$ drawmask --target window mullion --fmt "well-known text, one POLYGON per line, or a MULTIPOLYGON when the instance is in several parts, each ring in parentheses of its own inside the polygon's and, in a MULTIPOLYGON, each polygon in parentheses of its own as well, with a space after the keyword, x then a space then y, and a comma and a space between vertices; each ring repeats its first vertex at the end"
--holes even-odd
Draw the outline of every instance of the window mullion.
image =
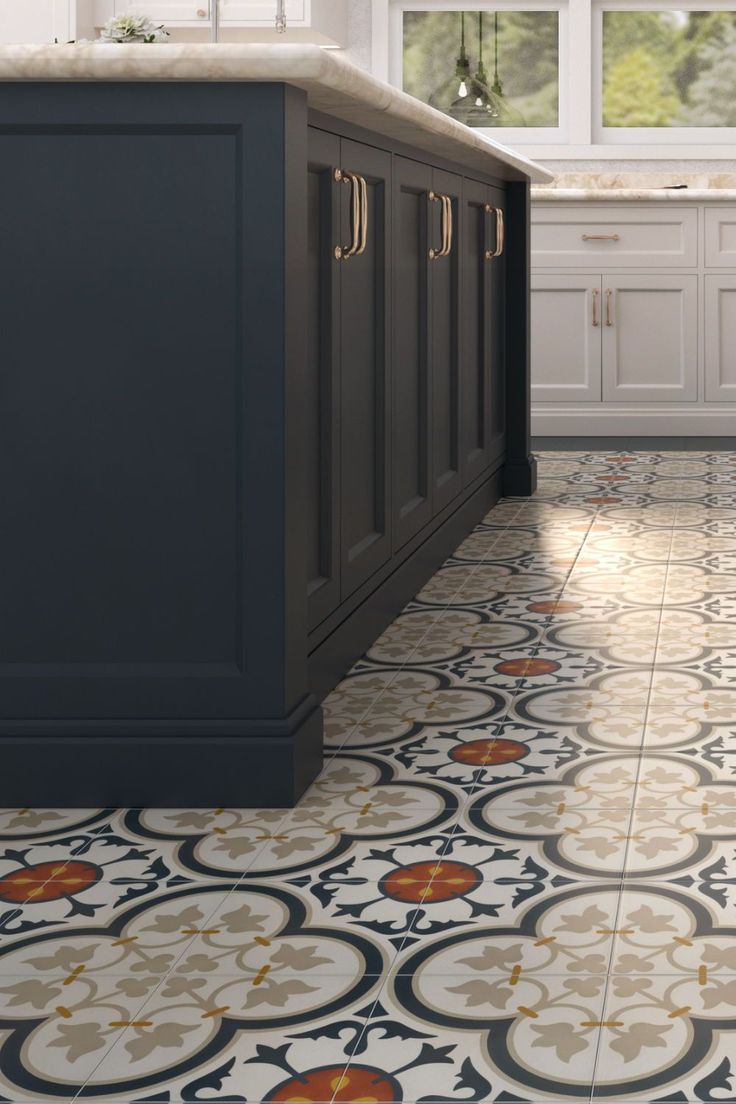
POLYGON ((561 78, 568 81, 567 97, 568 127, 567 140, 570 145, 591 145, 593 138, 593 62, 592 52, 593 36, 591 0, 569 0, 567 34, 561 35, 564 54, 561 58, 561 78))

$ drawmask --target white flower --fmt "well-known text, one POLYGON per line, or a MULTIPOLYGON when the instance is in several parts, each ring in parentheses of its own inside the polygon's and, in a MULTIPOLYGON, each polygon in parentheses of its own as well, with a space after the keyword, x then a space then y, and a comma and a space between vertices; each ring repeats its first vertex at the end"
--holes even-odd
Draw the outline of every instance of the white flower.
POLYGON ((104 42, 113 43, 121 43, 142 42, 147 43, 164 41, 169 34, 162 25, 155 25, 151 19, 145 15, 121 14, 108 20, 101 31, 100 37, 104 42))

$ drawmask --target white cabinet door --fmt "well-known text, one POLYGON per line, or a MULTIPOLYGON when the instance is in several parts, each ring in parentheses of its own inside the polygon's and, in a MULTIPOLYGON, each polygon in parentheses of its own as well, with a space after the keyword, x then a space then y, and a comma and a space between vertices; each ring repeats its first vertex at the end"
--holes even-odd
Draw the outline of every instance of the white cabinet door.
POLYGON ((707 401, 736 402, 736 276, 724 275, 710 275, 705 277, 705 397, 707 401))
POLYGON ((275 41, 312 42, 329 46, 345 46, 347 42, 347 3, 343 0, 285 0, 285 9, 287 28, 285 35, 277 35, 275 30, 276 0, 219 0, 219 21, 222 28, 240 29, 241 33, 258 30, 261 41, 263 31, 272 31, 275 41))
MULTIPOLYGON (((235 21, 244 23, 270 27, 274 26, 277 5, 275 0, 221 0, 220 9, 220 18, 222 22, 235 21)), ((285 7, 287 22, 304 23, 307 16, 306 9, 306 0, 286 0, 285 7)))
POLYGON ((148 15, 154 22, 161 23, 165 25, 179 23, 204 23, 209 21, 211 0, 115 0, 114 6, 115 14, 131 13, 148 15))
POLYGON ((586 275, 532 276, 531 287, 531 331, 532 401, 576 402, 601 400, 601 277, 586 275))
POLYGON ((736 268, 736 207, 729 206, 725 207, 719 205, 705 210, 705 265, 709 268, 736 268))
POLYGON ((607 275, 603 279, 603 400, 634 402, 641 401, 693 401, 697 399, 698 356, 697 351, 698 278, 694 275, 607 275))
POLYGON ((68 41, 72 35, 71 10, 72 0, 0 0, 0 44, 29 44, 36 43, 49 44, 57 40, 61 43, 68 41))

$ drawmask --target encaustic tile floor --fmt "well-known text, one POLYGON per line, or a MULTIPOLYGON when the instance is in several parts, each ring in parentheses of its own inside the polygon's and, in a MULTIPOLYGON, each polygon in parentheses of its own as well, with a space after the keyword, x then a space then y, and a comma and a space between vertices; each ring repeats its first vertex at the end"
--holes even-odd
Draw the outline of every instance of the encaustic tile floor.
POLYGON ((0 820, 0 1101, 95 1101, 337 1104, 608 1101, 683 1104, 736 1099, 736 454, 555 454, 543 455, 537 497, 500 502, 413 600, 326 702, 329 752, 323 773, 295 810, 4 810, 0 820))

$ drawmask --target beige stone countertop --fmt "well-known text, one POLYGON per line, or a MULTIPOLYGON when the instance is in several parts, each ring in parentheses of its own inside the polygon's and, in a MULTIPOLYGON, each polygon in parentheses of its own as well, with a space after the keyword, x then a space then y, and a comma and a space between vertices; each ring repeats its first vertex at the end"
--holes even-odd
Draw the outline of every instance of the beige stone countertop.
POLYGON ((548 170, 500 143, 486 137, 360 69, 339 52, 301 44, 127 44, 81 43, 60 45, 0 46, 0 81, 181 81, 284 82, 305 89, 312 108, 456 163, 460 169, 473 169, 511 180, 527 178, 540 184, 555 179, 548 170))
POLYGON ((704 203, 713 202, 736 203, 736 188, 596 188, 564 188, 543 187, 531 189, 532 202, 597 202, 601 203, 622 202, 643 202, 704 203))

